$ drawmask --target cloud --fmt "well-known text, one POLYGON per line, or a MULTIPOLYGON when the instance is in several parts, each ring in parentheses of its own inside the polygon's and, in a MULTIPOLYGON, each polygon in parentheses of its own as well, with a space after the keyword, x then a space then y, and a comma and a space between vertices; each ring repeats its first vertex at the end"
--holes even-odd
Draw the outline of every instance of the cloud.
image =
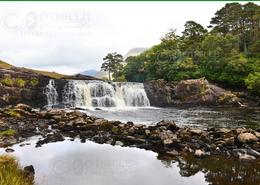
POLYGON ((171 28, 177 28, 178 33, 182 32, 185 21, 192 20, 196 21, 208 27, 210 19, 218 9, 224 6, 225 2, 8 2, 1 2, 0 18, 1 22, 0 27, 0 59, 4 60, 14 65, 54 71, 71 74, 89 69, 99 69, 102 63, 102 59, 107 53, 116 51, 124 55, 131 49, 135 47, 149 47, 155 44, 159 43, 161 37, 171 28))

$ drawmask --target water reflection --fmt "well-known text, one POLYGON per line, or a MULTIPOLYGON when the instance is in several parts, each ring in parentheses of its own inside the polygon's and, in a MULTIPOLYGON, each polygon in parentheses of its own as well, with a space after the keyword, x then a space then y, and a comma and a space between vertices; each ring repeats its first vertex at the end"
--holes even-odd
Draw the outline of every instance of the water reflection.
MULTIPOLYGON (((38 148, 35 148, 35 141, 31 141, 32 144, 22 147, 16 144, 13 148, 15 149, 14 155, 18 157, 23 166, 32 164, 34 166, 36 173, 36 180, 37 184, 42 185, 108 185, 159 185, 168 185, 173 183, 177 185, 183 185, 189 183, 196 185, 206 184, 202 173, 198 173, 194 176, 189 178, 183 177, 179 174, 177 164, 173 164, 171 168, 167 168, 157 159, 157 155, 156 153, 135 148, 120 147, 103 144, 102 145, 87 141, 86 143, 81 143, 77 140, 73 142, 66 140, 68 141, 54 143, 50 143, 38 148)), ((3 148, 0 152, 4 152, 3 148)))
POLYGON ((216 185, 256 185, 260 184, 260 161, 250 162, 241 162, 236 159, 232 158, 228 158, 224 156, 211 156, 204 159, 198 159, 190 155, 179 157, 173 160, 172 159, 168 159, 164 157, 158 157, 167 168, 169 168, 176 163, 180 170, 180 175, 184 177, 190 177, 195 175, 198 173, 203 172, 206 180, 209 184, 216 185))
MULTIPOLYGON (((184 156, 173 159, 160 156, 153 152, 135 148, 112 146, 104 144, 100 145, 89 141, 85 143, 81 143, 77 140, 72 142, 68 140, 62 142, 50 143, 38 148, 35 148, 36 139, 30 141, 31 145, 27 145, 21 148, 18 144, 12 147, 16 150, 13 154, 20 160, 22 166, 33 164, 36 172, 36 183, 40 185, 104 185, 134 185, 167 185, 171 184, 178 185, 185 185, 189 184, 196 185, 210 184, 219 185, 255 185, 260 184, 260 168, 259 163, 240 163, 236 160, 223 157, 211 157, 201 160, 195 158, 191 156, 184 156)), ((0 149, 0 153, 4 153, 4 149, 0 149)))

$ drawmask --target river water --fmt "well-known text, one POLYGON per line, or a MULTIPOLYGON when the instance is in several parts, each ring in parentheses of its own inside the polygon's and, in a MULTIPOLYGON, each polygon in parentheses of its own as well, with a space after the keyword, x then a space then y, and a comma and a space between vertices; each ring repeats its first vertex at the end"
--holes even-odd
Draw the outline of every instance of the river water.
MULTIPOLYGON (((35 149, 36 138, 32 138, 24 143, 31 143, 22 147, 18 144, 11 147, 16 151, 12 154, 19 159, 21 166, 33 165, 35 169, 35 181, 37 185, 168 185, 172 184, 177 185, 202 185, 206 184, 223 185, 256 185, 260 184, 260 164, 250 163, 240 163, 239 161, 232 159, 219 158, 195 159, 191 156, 184 156, 174 159, 160 159, 156 153, 141 149, 108 145, 106 144, 97 144, 90 141, 81 144, 79 140, 72 141, 66 140, 62 142, 50 143, 35 149)), ((5 153, 4 149, 0 149, 0 153, 5 153)))
MULTIPOLYGON (((228 159, 224 157, 220 158, 214 157, 203 159, 196 159, 191 156, 184 156, 173 159, 163 159, 154 152, 141 149, 108 145, 106 144, 97 144, 90 141, 81 144, 79 140, 71 141, 68 139, 62 142, 50 143, 38 148, 34 147, 38 138, 31 138, 24 143, 31 143, 22 147, 18 144, 11 147, 16 151, 12 154, 18 158, 22 166, 33 165, 35 169, 35 180, 37 185, 141 185, 167 185, 171 184, 178 185, 202 185, 206 184, 223 185, 256 185, 260 184, 260 164, 240 162, 236 159, 228 159)), ((178 125, 183 126, 206 127, 217 126, 232 127, 243 126, 255 128, 259 128, 260 120, 259 109, 255 108, 240 109, 228 108, 191 108, 187 109, 167 108, 148 108, 115 109, 91 110, 87 110, 86 113, 113 120, 130 121, 151 125, 163 119, 174 119, 178 125)), ((0 153, 5 154, 5 149, 1 148, 0 153)))
POLYGON ((123 109, 113 108, 101 108, 101 110, 86 110, 86 114, 94 115, 97 117, 101 117, 110 120, 118 120, 124 122, 131 121, 135 123, 142 123, 148 125, 153 125, 160 121, 164 119, 167 120, 167 119, 174 120, 178 126, 182 126, 203 127, 201 128, 216 127, 225 127, 234 128, 239 127, 260 128, 260 108, 254 107, 248 108, 217 107, 208 108, 204 107, 197 107, 181 109, 179 108, 163 108, 147 107, 145 108, 127 108, 123 109))
MULTIPOLYGON (((33 165, 35 169, 35 180, 37 185, 168 185, 172 184, 177 185, 202 185, 206 184, 219 185, 260 185, 260 164, 256 163, 247 163, 238 161, 238 159, 229 159, 225 157, 208 157, 204 159, 197 159, 192 156, 183 156, 173 159, 168 159, 162 158, 152 151, 147 151, 142 149, 107 145, 108 144, 99 144, 88 141, 82 143, 78 140, 71 141, 68 139, 62 142, 49 143, 37 148, 35 146, 38 138, 32 138, 24 142, 29 144, 22 147, 18 144, 11 147, 15 150, 12 154, 18 158, 22 166, 33 165)), ((155 124, 161 120, 166 119, 175 120, 176 124, 180 126, 186 126, 206 128, 211 127, 231 127, 229 128, 241 127, 260 128, 260 108, 225 108, 221 107, 209 108, 196 107, 183 109, 177 108, 159 108, 151 107, 142 84, 134 83, 109 83, 90 81, 70 81, 64 88, 64 92, 61 96, 57 93, 54 81, 50 81, 45 91, 48 102, 48 107, 52 107, 58 105, 64 105, 69 108, 82 107, 87 114, 110 120, 117 120, 125 122, 129 121, 151 125, 155 124)), ((0 154, 5 153, 5 149, 1 148, 0 154)))

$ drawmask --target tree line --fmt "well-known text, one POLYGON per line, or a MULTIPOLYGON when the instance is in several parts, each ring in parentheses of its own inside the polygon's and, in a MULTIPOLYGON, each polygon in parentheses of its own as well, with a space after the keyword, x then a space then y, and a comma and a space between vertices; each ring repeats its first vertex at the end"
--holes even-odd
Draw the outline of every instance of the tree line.
POLYGON ((172 29, 161 38, 161 42, 137 56, 128 57, 124 62, 122 55, 115 53, 111 54, 120 58, 109 70, 105 63, 101 66, 103 70, 113 71, 113 76, 116 81, 124 81, 141 82, 150 80, 163 79, 167 81, 176 81, 188 79, 205 77, 210 81, 231 87, 246 88, 255 94, 260 94, 260 7, 254 3, 250 2, 243 5, 239 3, 228 3, 222 8, 216 12, 214 17, 210 20, 210 25, 207 29, 195 21, 187 21, 184 26, 184 30, 181 35, 176 34, 176 30, 172 29))

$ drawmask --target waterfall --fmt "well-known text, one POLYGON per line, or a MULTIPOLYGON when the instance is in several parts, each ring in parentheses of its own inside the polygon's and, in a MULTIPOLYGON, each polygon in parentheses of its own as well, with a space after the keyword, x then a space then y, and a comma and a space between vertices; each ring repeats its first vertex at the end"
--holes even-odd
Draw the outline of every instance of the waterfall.
POLYGON ((86 81, 78 81, 72 80, 74 81, 70 81, 65 85, 62 96, 63 104, 68 105, 74 107, 89 107, 92 105, 90 95, 90 90, 88 85, 87 85, 86 81))
POLYGON ((101 81, 97 81, 91 80, 92 81, 84 80, 69 80, 63 89, 62 97, 62 101, 61 103, 67 107, 116 107, 120 108, 129 107, 146 107, 151 105, 144 89, 144 85, 141 83, 124 82, 122 83, 119 82, 111 83, 101 81))
POLYGON ((44 94, 46 95, 48 106, 51 107, 54 105, 58 104, 58 94, 55 87, 55 82, 52 78, 44 89, 44 94))

